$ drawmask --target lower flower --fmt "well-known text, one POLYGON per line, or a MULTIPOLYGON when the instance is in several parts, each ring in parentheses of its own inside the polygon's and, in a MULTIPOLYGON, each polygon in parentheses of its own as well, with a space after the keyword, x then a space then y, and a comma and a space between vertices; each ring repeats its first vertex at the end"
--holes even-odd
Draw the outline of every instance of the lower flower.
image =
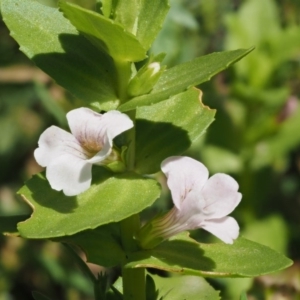
POLYGON ((230 244, 239 236, 239 227, 235 219, 227 216, 234 210, 241 200, 242 196, 238 191, 238 184, 233 178, 225 174, 216 174, 208 179, 208 170, 203 164, 189 157, 170 157, 162 162, 161 168, 167 177, 167 184, 171 192, 174 205, 171 211, 163 215, 158 216, 141 228, 137 236, 137 240, 142 248, 147 249, 153 248, 163 241, 183 231, 202 228, 210 232, 226 243, 230 244))

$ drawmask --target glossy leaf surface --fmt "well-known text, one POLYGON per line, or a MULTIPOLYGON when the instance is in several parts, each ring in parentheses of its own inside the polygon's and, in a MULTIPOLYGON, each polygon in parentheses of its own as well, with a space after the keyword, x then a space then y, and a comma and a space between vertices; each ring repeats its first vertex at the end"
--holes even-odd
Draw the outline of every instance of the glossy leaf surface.
POLYGON ((242 238, 237 239, 232 246, 224 243, 206 244, 198 243, 194 240, 188 237, 187 233, 182 233, 151 250, 138 252, 130 255, 128 264, 125 266, 129 268, 148 267, 155 268, 171 272, 209 277, 253 277, 281 270, 291 265, 292 261, 281 254, 267 247, 242 238))
POLYGON ((197 58, 189 62, 181 64, 166 70, 162 75, 154 87, 150 94, 137 97, 120 106, 118 110, 125 111, 135 109, 136 107, 147 106, 167 99, 171 96, 180 93, 188 88, 202 83, 211 79, 215 75, 228 67, 242 58, 253 50, 253 48, 248 49, 242 49, 238 50, 214 53, 197 58))
POLYGON ((126 173, 115 175, 100 167, 93 168, 93 179, 91 187, 85 192, 75 197, 67 197, 63 193, 52 190, 48 182, 42 174, 34 175, 19 192, 33 209, 33 213, 30 219, 18 224, 18 229, 22 237, 39 239, 46 238, 52 238, 70 235, 89 229, 93 229, 102 225, 113 222, 117 222, 139 212, 152 204, 158 197, 160 193, 160 188, 155 180, 147 179, 133 173, 126 173))
POLYGON ((75 27, 56 9, 40 4, 33 0, 3 0, 1 3, 1 11, 4 20, 11 32, 12 37, 18 42, 22 51, 39 67, 48 74, 59 84, 68 90, 75 96, 88 103, 98 102, 104 104, 103 109, 114 109, 119 103, 116 95, 115 86, 115 71, 112 60, 109 56, 92 45, 86 38, 79 34, 75 27))
POLYGON ((76 5, 62 1, 60 3, 60 7, 64 14, 78 30, 80 32, 84 34, 84 36, 100 49, 105 51, 116 60, 121 61, 139 61, 146 58, 146 51, 135 37, 135 36, 128 32, 119 24, 99 14, 76 5))
POLYGON ((185 92, 177 95, 166 101, 161 102, 152 106, 142 107, 137 110, 136 131, 136 171, 143 174, 151 174, 160 170, 160 163, 166 158, 173 155, 179 155, 189 148, 192 142, 202 135, 214 119, 215 110, 212 110, 208 107, 203 105, 201 101, 201 91, 193 88, 185 92))

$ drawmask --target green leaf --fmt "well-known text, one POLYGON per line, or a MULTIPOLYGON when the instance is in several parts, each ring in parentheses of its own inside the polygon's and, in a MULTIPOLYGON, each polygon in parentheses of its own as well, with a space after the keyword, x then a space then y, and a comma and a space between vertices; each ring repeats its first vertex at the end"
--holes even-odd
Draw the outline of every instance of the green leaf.
POLYGON ((247 299, 247 295, 244 291, 241 295, 240 300, 247 300, 248 298, 247 299))
POLYGON ((146 267, 155 268, 171 272, 208 277, 253 277, 281 270, 291 265, 292 261, 281 254, 267 247, 242 238, 237 239, 232 246, 224 243, 206 244, 199 243, 188 237, 188 233, 182 233, 151 250, 137 252, 129 255, 128 263, 126 265, 127 268, 135 268, 146 267))
POLYGON ((167 70, 163 73, 151 92, 150 94, 137 97, 123 104, 119 108, 120 111, 125 111, 134 109, 138 107, 150 105, 167 99, 171 96, 180 93, 188 88, 202 83, 211 79, 215 75, 239 60, 251 52, 253 48, 248 49, 242 49, 238 50, 214 53, 197 58, 189 62, 178 65, 167 70))
POLYGON ((129 32, 135 35, 136 37, 145 49, 149 49, 152 43, 160 30, 165 19, 167 13, 169 9, 168 0, 153 1, 143 0, 119 0, 115 12, 115 21, 119 22, 129 32))
POLYGON ((207 282, 204 278, 192 276, 179 276, 166 278, 153 275, 152 278, 154 279, 156 287, 159 291, 159 295, 158 299, 168 300, 183 300, 181 299, 190 300, 220 300, 219 292, 213 289, 207 282))
POLYGON ((95 12, 85 9, 73 4, 62 1, 60 3, 60 8, 64 14, 78 30, 80 32, 97 47, 105 51, 117 61, 139 61, 146 58, 146 51, 135 37, 135 36, 128 32, 119 24, 95 12))
POLYGON ((159 298, 159 293, 157 289, 154 281, 152 277, 148 273, 146 276, 146 300, 158 300, 159 298))
POLYGON ((68 235, 72 235, 87 229, 93 229, 102 225, 113 222, 117 222, 139 212, 152 204, 160 196, 160 188, 158 184, 155 180, 142 177, 133 173, 113 174, 101 167, 93 167, 93 179, 91 187, 85 192, 75 197, 67 197, 63 193, 52 190, 44 175, 40 174, 36 175, 23 186, 19 192, 33 209, 33 213, 30 219, 18 224, 18 229, 22 237, 40 239, 60 237, 68 235))
POLYGON ((34 291, 33 293, 32 291, 32 295, 35 300, 50 300, 50 299, 39 292, 34 291))
POLYGON ((185 92, 177 95, 168 100, 159 103, 155 105, 140 108, 137 110, 136 129, 136 163, 135 167, 136 171, 142 174, 151 174, 160 170, 160 163, 166 158, 173 155, 179 155, 189 148, 192 142, 198 138, 214 120, 215 110, 212 110, 202 104, 201 99, 201 91, 193 88, 185 92))
POLYGON ((141 2, 144 0, 118 0, 115 11, 115 15, 114 20, 122 25, 126 30, 127 31, 135 35, 137 28, 137 24, 141 7, 141 2))
POLYGON ((116 95, 115 86, 115 80, 116 76, 112 59, 106 54, 95 47, 84 38, 57 9, 42 5, 33 0, 3 0, 1 3, 1 12, 5 22, 11 32, 12 37, 20 44, 20 48, 35 64, 52 77, 59 84, 71 92, 75 96, 88 103, 95 102, 105 103, 105 109, 111 109, 116 108, 119 103, 116 95))
POLYGON ((142 3, 138 21, 137 30, 136 34, 137 38, 146 49, 149 49, 154 40, 161 29, 166 16, 170 8, 167 0, 154 1, 142 0, 142 3))
POLYGON ((104 16, 108 18, 110 17, 115 9, 116 3, 118 1, 114 0, 100 0, 102 4, 101 10, 104 16))
POLYGON ((18 235, 17 224, 17 223, 25 220, 30 216, 26 215, 17 215, 15 216, 0 216, 0 232, 1 234, 10 235, 18 235))
POLYGON ((120 238, 119 227, 117 223, 111 223, 113 224, 104 225, 97 228, 93 230, 87 230, 68 237, 59 238, 55 241, 71 243, 75 244, 81 248, 85 253, 87 257, 87 261, 106 267, 112 267, 120 264, 127 258, 121 246, 120 238))

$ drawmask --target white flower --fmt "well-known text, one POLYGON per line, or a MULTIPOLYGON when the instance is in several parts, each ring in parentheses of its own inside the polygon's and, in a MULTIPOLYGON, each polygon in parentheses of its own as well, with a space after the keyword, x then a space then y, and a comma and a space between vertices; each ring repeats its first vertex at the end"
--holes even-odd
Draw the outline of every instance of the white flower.
POLYGON ((173 209, 163 216, 156 218, 140 230, 140 245, 145 248, 150 248, 156 245, 163 240, 175 235, 186 230, 192 230, 198 228, 202 228, 213 234, 224 242, 230 244, 239 236, 239 227, 235 219, 227 216, 234 210, 241 200, 242 196, 238 191, 238 184, 233 178, 225 174, 216 174, 209 178, 207 168, 201 163, 189 157, 183 157, 176 156, 168 158, 162 162, 161 168, 167 178, 167 184, 170 190, 174 204, 173 209))
POLYGON ((65 131, 55 126, 51 126, 42 133, 38 142, 39 147, 35 150, 34 155, 36 160, 41 166, 46 167, 46 176, 52 188, 59 191, 63 190, 64 194, 68 196, 73 196, 82 193, 90 187, 91 181, 91 169, 93 164, 100 165, 114 159, 115 152, 112 150, 113 142, 113 138, 125 131, 133 127, 133 123, 128 116, 118 111, 110 111, 102 115, 95 112, 87 108, 79 108, 71 111, 67 114, 67 118, 71 133, 65 131))

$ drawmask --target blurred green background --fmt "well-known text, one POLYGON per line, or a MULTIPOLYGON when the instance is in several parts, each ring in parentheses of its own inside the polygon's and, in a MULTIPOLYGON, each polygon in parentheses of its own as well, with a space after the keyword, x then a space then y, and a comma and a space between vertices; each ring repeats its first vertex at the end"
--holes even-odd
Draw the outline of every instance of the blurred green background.
MULTIPOLYGON (((216 119, 202 138, 196 142, 186 154, 202 161, 209 169, 211 173, 224 172, 234 176, 239 183, 243 198, 242 202, 233 214, 241 226, 241 234, 247 238, 269 246, 293 259, 296 263, 284 272, 252 279, 208 280, 214 287, 220 290, 222 299, 238 299, 241 291, 247 291, 249 299, 265 299, 269 300, 300 299, 300 104, 300 0, 172 0, 170 11, 163 28, 152 48, 153 53, 166 52, 167 56, 164 62, 168 67, 211 52, 256 46, 255 51, 227 71, 216 76, 209 82, 200 86, 204 93, 203 100, 204 104, 217 109, 216 119)), ((50 78, 37 68, 20 52, 16 43, 10 36, 5 24, 0 22, 0 215, 4 216, 30 213, 30 209, 15 193, 31 175, 42 170, 32 157, 41 131, 53 124, 67 128, 65 113, 80 102, 54 83, 50 78)), ((37 289, 53 299, 92 299, 92 286, 82 274, 63 247, 56 243, 24 240, 20 238, 0 236, 0 300, 21 299, 33 299, 30 292, 37 289)), ((151 210, 143 214, 145 217, 170 207, 170 199, 167 191, 151 210)), ((200 230, 192 233, 195 238, 210 242, 214 239, 200 230)), ((72 2, 94 9, 95 1, 73 0, 72 2)), ((56 6, 56 0, 38 0, 47 5, 56 6)), ((100 267, 90 266, 95 273, 101 271, 100 267)))

